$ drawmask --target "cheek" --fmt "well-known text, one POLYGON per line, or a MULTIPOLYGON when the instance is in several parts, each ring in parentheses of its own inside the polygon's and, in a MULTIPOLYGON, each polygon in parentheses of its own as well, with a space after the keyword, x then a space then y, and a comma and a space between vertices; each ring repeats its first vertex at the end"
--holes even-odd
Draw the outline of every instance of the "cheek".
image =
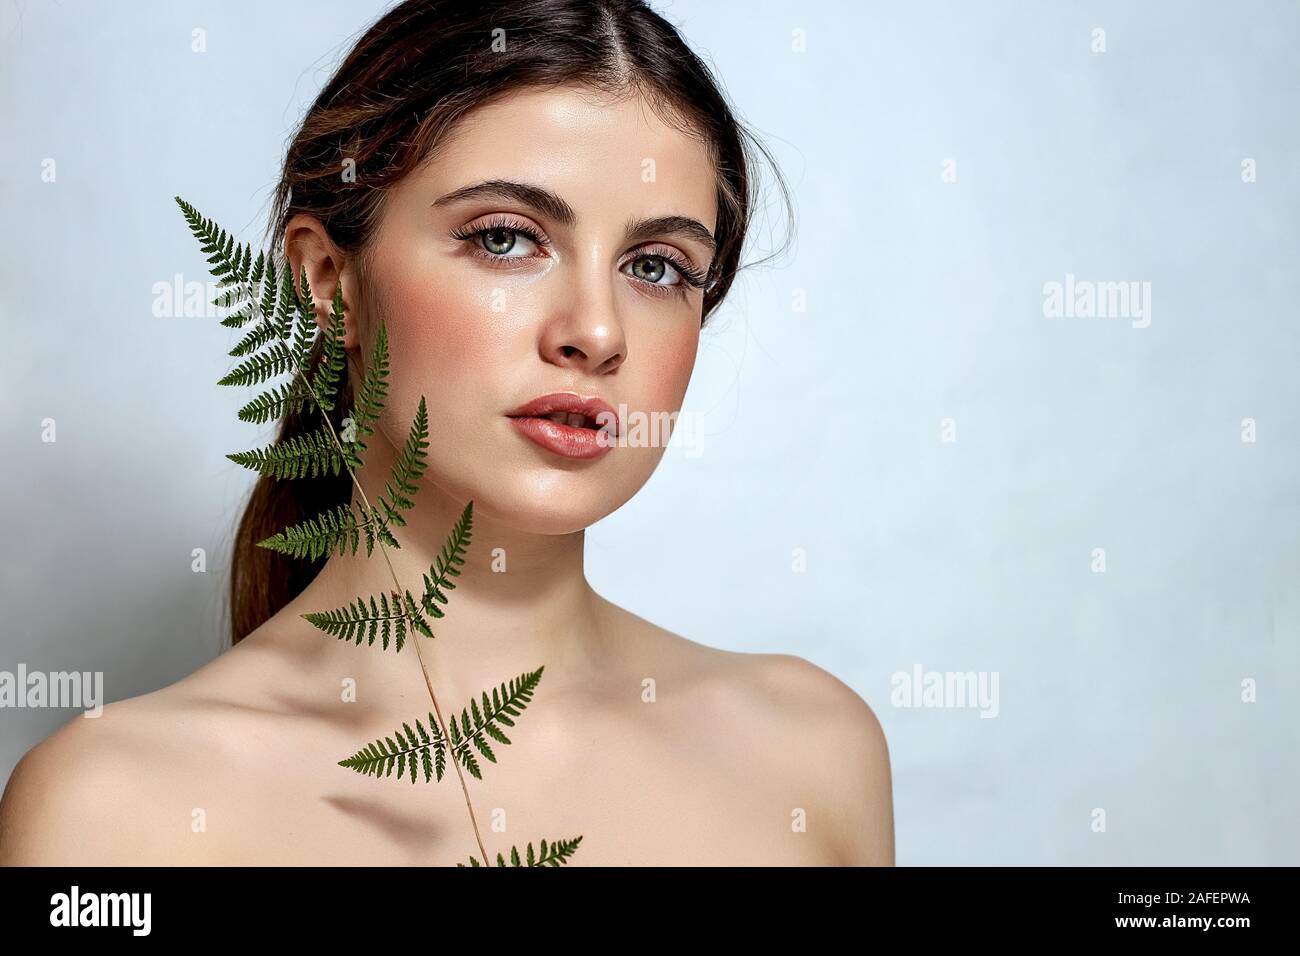
POLYGON ((698 319, 687 319, 668 334, 658 336, 654 341, 643 344, 642 354, 631 359, 639 365, 643 379, 646 383, 643 398, 650 410, 674 410, 680 407, 691 378, 697 355, 699 338, 698 319))
POLYGON ((462 408, 483 398, 483 382, 493 380, 495 367, 505 361, 505 314, 492 308, 493 289, 468 281, 454 269, 411 268, 394 270, 391 281, 384 286, 382 315, 388 329, 392 359, 391 381, 418 388, 432 403, 436 394, 444 405, 453 400, 462 408))

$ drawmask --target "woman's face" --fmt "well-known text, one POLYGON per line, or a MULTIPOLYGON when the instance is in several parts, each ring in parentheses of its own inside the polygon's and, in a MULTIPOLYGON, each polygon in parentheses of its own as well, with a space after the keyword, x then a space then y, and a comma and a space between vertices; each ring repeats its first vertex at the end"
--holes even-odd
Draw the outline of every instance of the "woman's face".
POLYGON ((646 482, 661 458, 670 429, 653 446, 618 444, 586 459, 560 453, 527 437, 551 426, 507 417, 537 397, 559 392, 601 398, 617 411, 626 442, 635 419, 660 422, 679 410, 696 360, 704 293, 685 279, 709 270, 716 219, 715 170, 703 145, 660 121, 642 99, 613 103, 578 88, 525 91, 480 108, 463 119, 431 161, 391 188, 375 238, 363 294, 367 311, 362 350, 368 358, 378 318, 386 324, 390 356, 389 397, 380 426, 398 449, 424 395, 430 424, 428 481, 519 530, 556 534, 582 529, 620 507, 646 482), (523 185, 529 190, 471 190, 486 183, 523 185))

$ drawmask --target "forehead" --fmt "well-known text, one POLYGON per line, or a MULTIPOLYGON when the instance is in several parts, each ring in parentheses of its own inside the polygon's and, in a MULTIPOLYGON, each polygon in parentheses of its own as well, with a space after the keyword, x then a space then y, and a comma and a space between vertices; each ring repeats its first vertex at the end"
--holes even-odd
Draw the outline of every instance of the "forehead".
POLYGON ((713 230, 716 220, 716 170, 702 141, 664 122, 641 96, 615 100, 584 88, 560 87, 549 89, 529 89, 505 96, 474 110, 458 122, 428 165, 409 177, 439 196, 471 183, 493 179, 517 180, 546 187, 568 201, 581 221, 591 219, 624 220, 628 214, 677 214, 696 218, 713 230))

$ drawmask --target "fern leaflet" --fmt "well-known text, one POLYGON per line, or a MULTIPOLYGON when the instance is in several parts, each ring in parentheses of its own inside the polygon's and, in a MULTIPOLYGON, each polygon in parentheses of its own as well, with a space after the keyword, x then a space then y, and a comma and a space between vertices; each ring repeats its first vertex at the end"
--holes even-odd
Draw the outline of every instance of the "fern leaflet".
POLYGON ((398 780, 408 774, 413 784, 417 779, 417 762, 427 784, 435 775, 439 782, 444 774, 446 742, 432 713, 428 717, 431 732, 426 730, 419 720, 415 721, 418 734, 406 723, 392 736, 373 742, 353 755, 338 762, 342 766, 361 774, 388 777, 396 770, 398 780))
POLYGON ((387 650, 392 636, 398 653, 402 650, 409 629, 433 638, 433 633, 422 616, 410 591, 400 595, 395 591, 381 594, 378 602, 372 594, 368 606, 363 598, 357 598, 354 604, 333 611, 305 613, 301 616, 320 629, 342 640, 350 640, 360 646, 364 639, 369 647, 380 637, 382 649, 387 650))
POLYGON ((372 554, 376 538, 395 549, 400 547, 379 515, 373 511, 367 516, 363 505, 354 506, 361 512, 360 518, 351 505, 341 505, 285 529, 257 543, 261 547, 299 558, 313 560, 336 551, 342 557, 348 550, 355 555, 361 536, 365 535, 367 556, 372 554))
MULTIPOLYGON (((517 847, 512 847, 510 853, 510 866, 516 867, 525 866, 559 866, 567 863, 569 858, 576 850, 583 837, 579 836, 571 840, 554 841, 549 847, 546 840, 541 840, 539 852, 535 853, 531 841, 526 847, 526 862, 522 861, 517 847)), ((498 852, 496 867, 508 866, 502 854, 498 852)), ((468 867, 483 867, 477 858, 471 857, 468 867)), ((464 867, 467 865, 459 862, 457 867, 464 867)))
POLYGON ((421 602, 424 609, 432 618, 443 618, 445 614, 435 601, 447 604, 448 598, 444 591, 456 589, 450 578, 460 575, 459 565, 464 565, 464 554, 472 536, 472 517, 473 501, 469 500, 443 548, 436 562, 424 576, 425 589, 421 602))

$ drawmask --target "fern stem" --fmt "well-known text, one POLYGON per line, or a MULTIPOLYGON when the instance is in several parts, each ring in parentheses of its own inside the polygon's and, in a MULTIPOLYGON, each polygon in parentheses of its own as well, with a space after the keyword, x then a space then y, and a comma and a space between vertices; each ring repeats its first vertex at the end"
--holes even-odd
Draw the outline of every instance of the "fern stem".
MULTIPOLYGON (((490 864, 488 853, 483 842, 462 769, 458 760, 453 760, 477 844, 486 866, 490 864)), ((341 442, 328 415, 321 414, 330 435, 344 460, 344 465, 368 512, 373 512, 369 500, 346 456, 341 442)), ((431 700, 433 711, 445 738, 450 739, 445 722, 420 651, 420 638, 416 633, 414 643, 417 659, 431 700)), ((403 593, 385 543, 380 537, 378 544, 396 591, 403 593)), ((313 385, 300 365, 295 371, 295 376, 302 381, 318 407, 323 407, 313 385)), ((353 361, 349 355, 349 365, 353 361)))

